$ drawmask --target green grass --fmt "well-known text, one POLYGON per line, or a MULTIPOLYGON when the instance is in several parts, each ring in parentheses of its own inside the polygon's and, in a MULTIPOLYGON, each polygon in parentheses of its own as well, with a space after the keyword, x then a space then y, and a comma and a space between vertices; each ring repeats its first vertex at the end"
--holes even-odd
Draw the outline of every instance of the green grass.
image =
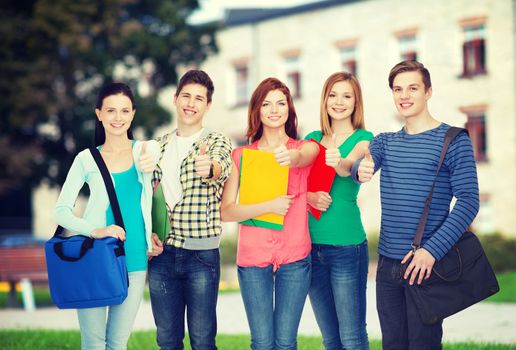
MULTIPOLYGON (((516 303, 516 271, 509 272, 501 273, 497 275, 500 286, 500 292, 487 299, 486 302, 503 303, 516 303)), ((38 288, 34 289, 36 304, 37 307, 52 305, 48 289, 44 288, 38 288)), ((6 308, 6 300, 7 292, 0 292, 0 308, 6 308)), ((227 288, 229 289, 220 290, 218 294, 231 293, 235 293, 239 290, 235 288, 227 288)), ((17 293, 17 297, 20 307, 22 307, 22 300, 21 293, 17 293)), ((146 288, 144 294, 145 300, 150 300, 149 295, 148 288, 146 288)))
POLYGON ((500 287, 500 291, 496 294, 485 300, 489 302, 502 303, 516 303, 516 271, 512 271, 498 274, 497 277, 500 287))
MULTIPOLYGON (((23 331, 5 330, 0 330, 0 339, 2 339, 1 350, 31 350, 36 349, 40 350, 51 349, 76 349, 80 348, 80 333, 77 331, 51 331, 27 330, 23 331)), ((155 339, 155 331, 139 331, 132 333, 128 346, 128 350, 151 350, 158 349, 155 339)), ((217 345, 219 349, 228 350, 236 350, 249 349, 250 339, 249 335, 217 335, 217 345)), ((444 350, 516 350, 516 345, 504 345, 488 343, 448 343, 444 345, 444 350)), ((298 339, 298 350, 323 350, 323 348, 320 337, 312 337, 300 336, 298 339)), ((371 350, 381 350, 381 342, 378 340, 371 340, 371 350)), ((185 342, 185 350, 191 350, 187 340, 185 342)))

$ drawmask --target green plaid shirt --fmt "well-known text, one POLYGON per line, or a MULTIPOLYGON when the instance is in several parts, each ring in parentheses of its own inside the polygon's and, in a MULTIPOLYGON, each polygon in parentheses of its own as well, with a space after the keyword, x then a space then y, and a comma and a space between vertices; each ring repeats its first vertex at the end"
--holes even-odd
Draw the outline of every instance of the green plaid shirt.
MULTIPOLYGON (((182 190, 182 198, 173 209, 167 206, 169 216, 171 231, 165 239, 166 244, 188 249, 189 241, 195 246, 200 244, 202 247, 201 239, 221 237, 222 229, 220 215, 220 206, 224 184, 230 174, 232 164, 231 155, 232 147, 230 139, 217 132, 203 132, 199 140, 194 143, 187 156, 181 163, 180 172, 180 179, 182 190), (220 176, 214 180, 207 180, 195 174, 195 158, 199 153, 199 145, 204 142, 207 146, 207 154, 221 165, 222 171, 220 176)), ((175 131, 157 139, 160 144, 161 150, 160 159, 153 174, 153 187, 162 180, 162 172, 160 164, 166 148, 175 131)), ((208 249, 213 247, 203 247, 208 249)))

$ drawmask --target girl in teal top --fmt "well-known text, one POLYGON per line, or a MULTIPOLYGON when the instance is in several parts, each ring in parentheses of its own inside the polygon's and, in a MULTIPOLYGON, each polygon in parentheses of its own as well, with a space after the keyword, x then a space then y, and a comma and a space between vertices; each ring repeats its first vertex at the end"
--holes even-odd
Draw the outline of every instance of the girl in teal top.
POLYGON ((326 164, 337 171, 330 193, 321 191, 307 193, 308 204, 322 212, 319 221, 309 214, 309 228, 312 241, 312 280, 309 295, 316 319, 322 334, 325 349, 370 349, 366 329, 366 290, 368 266, 367 242, 357 203, 357 196, 360 185, 353 182, 350 176, 351 167, 354 161, 363 157, 373 136, 364 126, 362 95, 360 85, 354 76, 348 73, 339 72, 332 75, 327 79, 323 87, 320 112, 321 131, 315 131, 307 135, 306 139, 314 139, 326 147, 325 158, 326 164))
MULTIPOLYGON (((105 185, 99 170, 89 150, 83 150, 76 156, 61 190, 54 212, 54 218, 57 223, 75 234, 88 235, 95 239, 111 236, 125 241, 126 260, 129 273, 129 282, 128 295, 122 304, 105 307, 77 309, 81 335, 82 349, 125 349, 143 294, 146 276, 147 255, 154 256, 161 253, 162 245, 156 235, 152 234, 151 213, 152 196, 151 175, 159 155, 159 144, 155 141, 140 142, 132 140, 132 123, 135 113, 134 98, 129 86, 119 83, 111 83, 104 87, 99 94, 95 111, 96 115, 95 145, 99 147, 101 155, 111 175, 120 207, 126 232, 121 226, 115 225, 105 185), (83 215, 79 216, 73 212, 75 201, 84 184, 88 185, 90 192, 87 205, 83 215)), ((101 269, 103 266, 91 267, 101 269)))
MULTIPOLYGON (((116 196, 119 202, 121 213, 126 231, 125 233, 126 239, 124 243, 124 247, 126 255, 126 263, 128 272, 139 271, 145 271, 147 268, 147 246, 145 238, 145 225, 140 200, 142 193, 142 186, 138 181, 138 174, 134 162, 129 169, 121 172, 111 173, 114 179, 116 196)), ((106 211, 107 225, 115 224, 115 220, 110 205, 106 211)))

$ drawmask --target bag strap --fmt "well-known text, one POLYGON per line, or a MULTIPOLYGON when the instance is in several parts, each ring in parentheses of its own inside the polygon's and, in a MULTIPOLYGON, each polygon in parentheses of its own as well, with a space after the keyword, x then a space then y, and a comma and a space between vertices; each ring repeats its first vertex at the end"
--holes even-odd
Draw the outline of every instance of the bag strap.
POLYGON ((103 180, 105 184, 111 206, 116 224, 125 230, 125 228, 122 217, 119 204, 110 174, 104 161, 98 149, 93 147, 89 148, 89 149, 101 173, 103 180))
POLYGON ((451 143, 457 135, 463 131, 467 133, 467 129, 456 127, 450 127, 447 131, 445 135, 443 144, 437 169, 436 174, 429 193, 425 201, 423 212, 420 219, 419 224, 412 244, 413 252, 420 247, 429 212, 437 177, 444 161, 448 148, 451 143))
MULTIPOLYGON (((106 165, 99 152, 97 148, 91 147, 89 149, 101 173, 103 180, 105 184, 111 206, 116 224, 121 227, 125 230, 125 228, 122 217, 118 200, 117 199, 112 180, 106 165)), ((54 237, 62 234, 64 230, 63 226, 58 225, 54 234, 54 237)))

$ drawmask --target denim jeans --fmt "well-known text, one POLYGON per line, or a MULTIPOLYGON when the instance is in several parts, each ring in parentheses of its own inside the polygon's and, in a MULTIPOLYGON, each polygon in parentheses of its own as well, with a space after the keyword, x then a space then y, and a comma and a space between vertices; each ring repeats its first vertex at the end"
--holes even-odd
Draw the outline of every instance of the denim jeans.
POLYGON ((77 310, 81 335, 81 345, 84 350, 126 349, 128 339, 142 299, 145 285, 146 271, 129 272, 129 284, 128 295, 122 304, 105 307, 87 308, 77 310))
POLYGON ((185 335, 185 308, 190 343, 193 350, 211 350, 216 349, 215 339, 217 330, 216 308, 220 276, 220 257, 218 249, 202 250, 188 250, 165 245, 163 253, 149 261, 149 287, 153 314, 157 329, 157 341, 159 348, 169 350, 183 349, 183 339, 185 335))
POLYGON ((382 334, 382 345, 384 350, 394 349, 397 350, 409 349, 426 350, 438 350, 442 349, 441 341, 443 332, 442 327, 442 322, 431 326, 424 325, 411 298, 407 297, 405 286, 407 281, 403 279, 403 274, 402 267, 399 260, 391 259, 383 256, 379 256, 376 280, 377 298, 377 309, 379 317, 382 334))
POLYGON ((367 241, 359 245, 341 246, 312 244, 312 277, 309 295, 316 319, 322 334, 323 342, 326 350, 340 350, 344 349, 363 350, 369 350, 368 336, 366 329, 366 293, 368 266, 368 258, 367 241))
POLYGON ((238 278, 251 334, 251 350, 286 350, 297 349, 297 333, 310 282, 310 273, 311 269, 310 254, 307 257, 295 262, 281 265, 275 272, 272 265, 263 268, 257 267, 238 267, 238 278))

